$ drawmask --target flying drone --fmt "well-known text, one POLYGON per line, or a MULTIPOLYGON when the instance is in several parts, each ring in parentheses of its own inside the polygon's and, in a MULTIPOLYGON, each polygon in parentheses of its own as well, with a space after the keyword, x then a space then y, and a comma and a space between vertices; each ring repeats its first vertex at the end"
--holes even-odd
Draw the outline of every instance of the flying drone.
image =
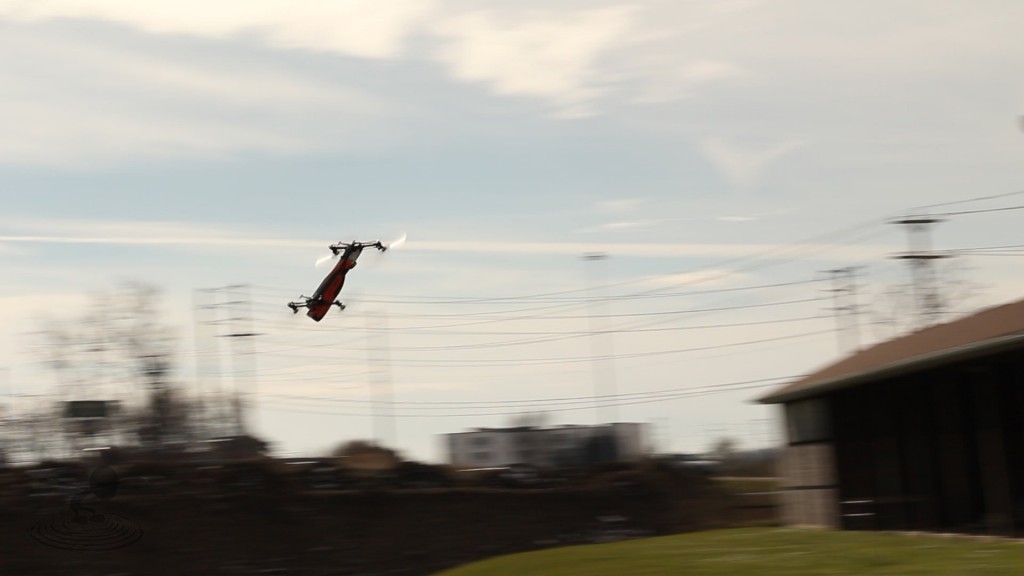
POLYGON ((300 301, 289 302, 288 307, 296 314, 300 308, 307 308, 306 315, 318 322, 323 318, 332 306, 336 306, 341 310, 345 310, 345 305, 341 302, 337 298, 344 284, 347 273, 356 266, 356 262, 364 249, 371 247, 383 252, 404 242, 404 236, 398 240, 389 244, 385 244, 380 241, 339 243, 328 246, 332 255, 318 261, 318 265, 327 259, 334 258, 338 260, 330 272, 324 279, 311 297, 300 296, 300 301))

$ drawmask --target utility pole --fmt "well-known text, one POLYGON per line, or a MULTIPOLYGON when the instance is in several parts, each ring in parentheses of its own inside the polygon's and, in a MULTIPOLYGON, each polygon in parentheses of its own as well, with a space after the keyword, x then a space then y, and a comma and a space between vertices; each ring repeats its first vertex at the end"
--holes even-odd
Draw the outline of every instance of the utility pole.
POLYGON ((617 418, 617 411, 614 405, 616 390, 616 378, 614 358, 614 347, 612 332, 607 329, 607 319, 600 316, 607 314, 608 300, 604 293, 603 284, 606 278, 606 262, 609 257, 607 253, 588 253, 583 255, 583 260, 591 265, 585 266, 589 273, 593 266, 601 265, 600 276, 588 274, 588 281, 592 303, 589 321, 591 347, 596 424, 613 424, 617 418), (602 395, 606 400, 603 412, 601 400, 602 395))
POLYGON ((913 294, 915 305, 915 316, 914 327, 920 329, 940 321, 945 310, 945 302, 938 290, 933 260, 948 258, 952 254, 933 251, 931 245, 931 226, 943 220, 934 217, 919 215, 896 220, 891 223, 907 227, 908 251, 892 256, 897 259, 906 260, 910 268, 913 294))
POLYGON ((851 267, 827 270, 823 272, 831 277, 832 287, 828 290, 833 296, 833 305, 831 309, 835 314, 837 341, 840 353, 845 353, 851 350, 856 351, 860 349, 859 307, 857 301, 857 274, 862 267, 851 267))

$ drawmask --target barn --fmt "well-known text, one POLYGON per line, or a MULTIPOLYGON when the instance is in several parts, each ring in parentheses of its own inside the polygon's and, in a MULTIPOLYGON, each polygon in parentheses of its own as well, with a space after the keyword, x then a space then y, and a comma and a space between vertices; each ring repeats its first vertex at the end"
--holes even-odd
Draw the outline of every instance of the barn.
POLYGON ((933 531, 1012 536, 1024 535, 1024 299, 918 331, 857 352, 768 394, 759 402, 782 405, 787 435, 781 472, 784 487, 781 505, 785 524, 843 529, 933 531))

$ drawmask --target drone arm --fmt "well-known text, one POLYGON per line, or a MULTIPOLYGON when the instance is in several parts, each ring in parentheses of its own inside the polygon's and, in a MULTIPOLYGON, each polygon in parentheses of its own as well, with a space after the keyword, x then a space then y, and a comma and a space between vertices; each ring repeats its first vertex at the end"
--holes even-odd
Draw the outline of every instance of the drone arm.
POLYGON ((337 255, 346 248, 351 247, 363 248, 368 247, 374 247, 381 251, 385 251, 388 247, 378 240, 377 241, 363 242, 350 242, 348 243, 340 242, 330 245, 329 248, 335 256, 337 255))

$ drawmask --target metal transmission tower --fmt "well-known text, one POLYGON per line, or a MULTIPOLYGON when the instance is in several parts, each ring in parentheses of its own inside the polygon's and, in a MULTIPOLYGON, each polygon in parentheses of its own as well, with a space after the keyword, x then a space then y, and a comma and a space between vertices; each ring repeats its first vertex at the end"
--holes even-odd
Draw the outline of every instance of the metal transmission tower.
POLYGON ((252 433, 254 422, 254 405, 258 384, 253 337, 260 335, 253 330, 250 293, 248 285, 233 285, 225 287, 229 297, 227 304, 229 311, 228 333, 221 335, 230 339, 233 374, 234 393, 232 398, 234 418, 238 436, 252 433))
MULTIPOLYGON (((204 373, 209 366, 215 368, 215 382, 209 394, 201 391, 203 409, 210 431, 221 436, 246 434, 251 432, 252 424, 251 409, 257 385, 257 378, 252 338, 258 335, 252 328, 251 304, 247 285, 232 285, 223 287, 196 291, 196 328, 197 340, 202 333, 204 348, 212 351, 212 355, 201 355, 197 357, 197 374, 204 373), (220 361, 218 338, 230 338, 229 350, 231 381, 230 390, 224 383, 224 373, 220 361), (206 403, 208 397, 212 402, 206 403), (199 303, 201 295, 203 303, 199 303)), ((197 378, 201 386, 205 382, 205 378, 197 378)), ((201 345, 198 340, 196 345, 199 349, 201 345)))
POLYGON ((909 264, 911 276, 915 319, 913 324, 915 328, 923 328, 940 321, 945 309, 944 299, 938 289, 933 260, 951 257, 950 253, 935 252, 931 247, 931 226, 943 220, 937 218, 923 215, 913 216, 891 222, 906 227, 908 240, 908 251, 894 255, 894 258, 904 260, 909 264))
POLYGON ((207 438, 232 435, 233 431, 233 416, 228 408, 227 395, 224 379, 224 370, 220 337, 223 309, 219 287, 209 289, 195 289, 194 294, 194 309, 196 344, 196 377, 200 416, 202 424, 202 435, 207 438))
POLYGON ((863 267, 854 267, 853 266, 823 271, 832 279, 832 287, 828 290, 833 296, 833 306, 830 310, 835 312, 837 341, 840 353, 859 350, 860 346, 859 307, 857 300, 857 279, 858 271, 863 267))
POLYGON ((602 418, 601 397, 610 398, 616 394, 616 376, 614 360, 614 346, 612 333, 607 327, 607 318, 601 318, 602 314, 594 314, 597 310, 607 317, 608 299, 600 285, 605 281, 606 271, 605 263, 610 256, 605 253, 588 253, 583 255, 584 262, 591 263, 586 268, 589 273, 591 267, 601 265, 600 276, 588 274, 592 305, 589 320, 592 361, 596 424, 614 423, 617 417, 617 413, 614 403, 609 402, 604 407, 605 411, 602 418))
POLYGON ((382 311, 368 311, 366 316, 367 328, 367 359, 369 368, 373 439, 379 446, 397 446, 396 424, 393 412, 393 388, 390 369, 390 347, 387 315, 382 311))
POLYGON ((198 434, 201 439, 207 439, 217 435, 213 430, 213 421, 209 412, 208 395, 212 392, 217 392, 213 388, 210 378, 215 376, 219 385, 220 365, 216 348, 217 340, 213 336, 213 323, 210 317, 214 309, 211 303, 214 291, 207 289, 194 289, 193 295, 194 342, 195 362, 195 402, 196 410, 195 419, 198 423, 198 434))

